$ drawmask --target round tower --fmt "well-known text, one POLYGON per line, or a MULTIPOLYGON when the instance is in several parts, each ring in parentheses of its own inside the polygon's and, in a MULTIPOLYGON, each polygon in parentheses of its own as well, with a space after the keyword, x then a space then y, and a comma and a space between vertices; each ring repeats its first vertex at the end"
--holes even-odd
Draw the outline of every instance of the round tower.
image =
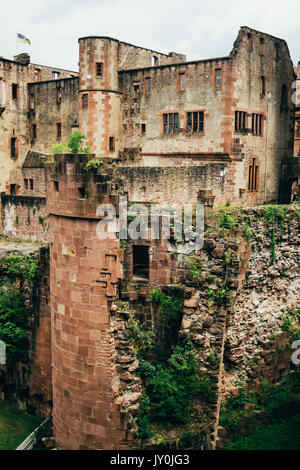
MULTIPOLYGON (((119 281, 122 277, 122 268, 119 243, 118 239, 100 239, 97 234, 97 226, 102 217, 97 216, 98 205, 104 203, 117 204, 118 196, 111 193, 110 185, 103 182, 103 175, 86 171, 87 155, 55 155, 54 163, 46 163, 47 187, 47 205, 50 217, 50 269, 53 409, 53 429, 57 448, 67 450, 99 450, 128 449, 133 447, 135 436, 129 431, 131 416, 122 408, 124 401, 131 397, 136 402, 139 394, 126 392, 128 386, 121 378, 122 363, 118 364, 118 358, 125 354, 127 366, 136 359, 127 345, 119 343, 115 333, 124 327, 124 322, 117 310, 118 288, 119 281)), ((132 377, 131 391, 139 392, 140 379, 132 377)))
POLYGON ((84 37, 79 40, 79 60, 80 69, 79 86, 79 130, 87 136, 92 145, 92 152, 103 157, 110 157, 114 158, 118 156, 119 144, 120 110, 120 94, 118 81, 119 41, 111 38, 103 37, 84 37))

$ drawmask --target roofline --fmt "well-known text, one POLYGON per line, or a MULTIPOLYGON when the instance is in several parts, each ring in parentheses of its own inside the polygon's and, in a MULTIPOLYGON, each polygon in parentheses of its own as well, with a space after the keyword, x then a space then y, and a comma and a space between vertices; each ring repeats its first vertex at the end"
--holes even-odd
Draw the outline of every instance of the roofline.
POLYGON ((268 33, 263 32, 255 29, 248 26, 241 26, 240 29, 247 29, 262 35, 267 36, 273 39, 278 40, 282 42, 286 43, 286 40, 279 38, 268 33))
POLYGON ((170 54, 173 53, 182 55, 186 55, 185 54, 178 52, 170 52, 169 54, 156 51, 152 49, 141 46, 135 45, 134 44, 123 41, 107 36, 88 36, 84 37, 81 37, 78 39, 78 43, 80 40, 91 39, 104 39, 114 41, 120 44, 123 44, 140 49, 141 49, 153 52, 157 54, 167 56, 165 57, 170 57, 170 54))
POLYGON ((10 59, 4 57, 0 57, 0 62, 3 61, 10 62, 18 65, 27 67, 30 65, 41 67, 45 67, 53 69, 53 71, 59 70, 57 71, 63 71, 78 74, 79 76, 79 71, 75 71, 67 69, 65 69, 49 65, 36 64, 36 63, 29 62, 28 64, 24 64, 20 62, 10 59))
POLYGON ((75 76, 77 77, 68 77, 57 79, 53 79, 40 81, 34 82, 29 82, 26 84, 31 85, 37 85, 47 83, 55 83, 60 82, 66 80, 72 80, 76 79, 79 80, 79 76, 75 76))
POLYGON ((149 67, 144 67, 133 69, 121 69, 117 72, 120 73, 128 73, 133 71, 135 72, 145 70, 152 70, 164 68, 168 67, 172 67, 185 66, 194 64, 210 62, 214 62, 228 60, 228 61, 232 60, 232 57, 228 56, 224 56, 224 57, 213 58, 197 60, 185 62, 167 64, 149 67))

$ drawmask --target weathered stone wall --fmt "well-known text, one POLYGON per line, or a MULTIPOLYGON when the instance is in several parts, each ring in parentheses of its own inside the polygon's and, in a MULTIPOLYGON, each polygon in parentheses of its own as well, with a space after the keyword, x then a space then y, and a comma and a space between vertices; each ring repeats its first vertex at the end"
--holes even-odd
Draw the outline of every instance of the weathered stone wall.
POLYGON ((28 93, 31 98, 33 103, 32 108, 29 108, 29 120, 28 118, 30 143, 33 150, 49 153, 50 146, 61 141, 69 140, 72 132, 72 125, 78 125, 78 90, 79 82, 78 78, 64 78, 66 79, 53 80, 40 83, 33 83, 28 85, 28 93), (34 140, 32 133, 32 125, 36 123, 36 130, 37 136, 34 140), (61 136, 57 137, 57 123, 61 123, 61 136))
POLYGON ((1 196, 1 208, 2 234, 10 237, 19 238, 24 240, 41 241, 47 242, 49 238, 49 218, 46 206, 46 197, 18 196, 13 196, 2 193, 1 196))

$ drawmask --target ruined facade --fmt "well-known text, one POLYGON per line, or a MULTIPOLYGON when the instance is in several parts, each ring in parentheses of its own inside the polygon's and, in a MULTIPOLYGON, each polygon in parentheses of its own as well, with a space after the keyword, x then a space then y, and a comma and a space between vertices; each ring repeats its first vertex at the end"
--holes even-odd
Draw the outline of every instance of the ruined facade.
MULTIPOLYGON (((294 107, 290 90, 295 79, 295 73, 285 41, 243 26, 228 57, 187 62, 185 56, 176 53, 162 54, 106 37, 79 38, 80 74, 35 66, 22 57, 14 61, 0 60, 1 125, 0 160, 4 168, 1 183, 2 234, 27 239, 49 241, 51 333, 47 316, 46 334, 52 349, 45 350, 45 364, 52 364, 51 380, 47 374, 44 402, 49 403, 49 379, 53 385, 53 418, 56 446, 62 449, 129 449, 138 447, 135 423, 142 391, 141 382, 136 373, 138 363, 132 346, 127 341, 126 324, 132 312, 159 331, 159 315, 152 304, 149 293, 153 287, 167 291, 175 285, 183 285, 184 305, 180 336, 192 338, 207 371, 213 376, 215 389, 220 392, 208 415, 208 427, 205 432, 216 441, 221 391, 227 378, 222 368, 226 359, 234 371, 234 363, 248 369, 241 359, 234 308, 211 308, 206 274, 217 278, 210 292, 228 282, 237 302, 238 318, 249 306, 246 299, 261 245, 257 244, 253 255, 243 232, 233 240, 221 240, 220 233, 208 232, 202 253, 197 254, 206 267, 195 287, 186 280, 188 268, 184 249, 180 252, 171 240, 153 240, 149 228, 146 239, 122 244, 118 238, 103 240, 98 237, 98 225, 103 216, 96 212, 100 203, 111 204, 118 210, 119 196, 127 196, 129 203, 137 202, 164 206, 203 203, 208 217, 214 207, 227 203, 246 208, 279 201, 281 191, 290 203, 292 186, 298 178, 298 159, 293 157, 294 107), (92 156, 65 154, 47 158, 51 144, 67 140, 75 129, 83 132, 92 144, 92 156), (218 360, 212 368, 208 361, 212 347, 218 360), (229 249, 231 253, 230 269, 224 265, 224 258, 229 249), (243 288, 251 255, 250 277, 243 288), (86 165, 93 159, 96 167, 86 165), (228 336, 228 324, 234 332, 228 336)), ((298 303, 297 290, 299 275, 296 268, 299 255, 298 241, 293 239, 294 248, 289 254, 283 242, 282 251, 291 257, 290 266, 293 271, 283 284, 285 289, 291 280, 294 289, 287 301, 298 303)), ((276 378, 285 374, 289 366, 285 361, 276 378)), ((268 296, 272 290, 268 284, 261 296, 268 296)), ((37 372, 34 368, 33 381, 38 384, 37 372)), ((262 272, 268 266, 259 259, 262 272)), ((255 335, 261 334, 262 320, 255 335)))

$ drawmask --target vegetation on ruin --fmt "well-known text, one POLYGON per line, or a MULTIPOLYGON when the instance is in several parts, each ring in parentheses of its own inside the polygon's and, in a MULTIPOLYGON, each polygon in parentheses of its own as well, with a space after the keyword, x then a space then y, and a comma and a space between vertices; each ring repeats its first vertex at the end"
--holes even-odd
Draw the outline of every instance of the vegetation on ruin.
POLYGON ((28 336, 29 320, 31 313, 25 306, 24 285, 29 287, 33 286, 38 276, 38 264, 36 255, 27 256, 17 255, 11 255, 8 257, 0 260, 0 275, 1 279, 0 296, 0 338, 6 345, 7 362, 15 362, 20 361, 25 363, 28 359, 28 336))
POLYGON ((178 328, 182 318, 182 311, 184 303, 183 298, 183 292, 179 292, 172 297, 168 296, 165 293, 158 289, 153 289, 150 293, 152 302, 157 306, 161 315, 162 322, 163 320, 163 326, 167 323, 173 327, 178 328))
POLYGON ((51 154, 62 154, 66 153, 81 154, 91 154, 91 143, 87 142, 87 137, 83 134, 78 131, 74 131, 69 140, 62 142, 53 144, 50 148, 51 154))
MULTIPOLYGON (((299 409, 299 403, 300 381, 299 371, 293 371, 276 386, 264 380, 258 390, 252 391, 241 390, 238 397, 231 396, 226 403, 222 404, 220 416, 220 425, 225 427, 228 433, 229 442, 225 446, 226 449, 243 449, 247 450, 266 449, 275 449, 278 441, 278 437, 282 429, 290 428, 289 422, 291 418, 299 409), (268 436, 270 440, 266 442, 265 436, 268 436), (261 437, 263 439, 260 444, 261 437)), ((295 424, 290 423, 293 429, 295 424)), ((293 439, 288 443, 294 442, 293 439)))
POLYGON ((299 324, 300 314, 300 310, 296 309, 288 309, 286 313, 282 316, 282 320, 283 324, 282 326, 282 330, 287 332, 291 334, 291 339, 294 341, 300 340, 300 327, 296 325, 297 321, 299 324))
POLYGON ((105 163, 101 160, 99 158, 95 158, 88 161, 85 166, 85 169, 89 172, 97 171, 100 166, 104 167, 105 165, 105 163))
POLYGON ((215 397, 215 392, 210 380, 205 374, 201 372, 201 365, 199 359, 194 356, 193 351, 193 346, 189 343, 181 343, 173 347, 171 356, 165 361, 161 362, 155 359, 151 362, 145 359, 140 358, 140 365, 138 373, 142 379, 145 390, 138 416, 137 423, 139 428, 138 435, 143 441, 147 440, 152 436, 151 423, 158 423, 162 426, 170 426, 188 423, 191 419, 189 411, 191 401, 196 398, 206 403, 212 403, 215 397))

